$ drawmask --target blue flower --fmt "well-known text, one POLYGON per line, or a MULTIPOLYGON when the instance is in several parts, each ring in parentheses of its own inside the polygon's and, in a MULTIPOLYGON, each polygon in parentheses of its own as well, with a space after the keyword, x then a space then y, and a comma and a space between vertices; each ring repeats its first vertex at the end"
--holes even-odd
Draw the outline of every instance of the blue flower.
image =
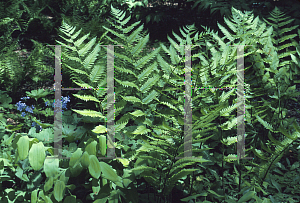
POLYGON ((31 97, 26 96, 28 97, 22 97, 21 100, 31 99, 29 98, 31 97))
POLYGON ((25 103, 21 103, 21 101, 18 102, 18 104, 17 102, 15 106, 17 106, 17 110, 20 111, 22 111, 24 107, 25 109, 26 105, 25 103))
POLYGON ((34 113, 33 112, 32 108, 31 108, 27 106, 25 110, 26 111, 30 113, 34 113))
POLYGON ((35 122, 33 122, 32 125, 32 127, 37 127, 35 128, 39 131, 42 131, 42 126, 39 125, 35 122))
POLYGON ((21 115, 23 117, 25 117, 26 113, 25 115, 25 112, 22 112, 21 115))
MULTIPOLYGON (((68 96, 69 97, 64 97, 62 96, 61 100, 62 108, 67 109, 67 107, 66 107, 68 102, 70 102, 70 97, 68 96)), ((52 107, 54 108, 55 103, 58 104, 58 100, 57 102, 53 102, 52 107)))

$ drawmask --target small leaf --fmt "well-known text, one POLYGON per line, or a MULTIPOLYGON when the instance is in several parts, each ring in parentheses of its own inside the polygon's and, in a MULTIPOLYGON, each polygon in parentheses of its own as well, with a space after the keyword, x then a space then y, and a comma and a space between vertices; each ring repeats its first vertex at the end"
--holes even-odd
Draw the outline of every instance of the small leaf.
POLYGON ((98 126, 97 126, 91 131, 97 134, 103 133, 107 132, 107 130, 105 126, 100 125, 98 126))
POLYGON ((136 117, 142 116, 146 114, 140 110, 137 110, 131 113, 130 114, 135 116, 136 117))

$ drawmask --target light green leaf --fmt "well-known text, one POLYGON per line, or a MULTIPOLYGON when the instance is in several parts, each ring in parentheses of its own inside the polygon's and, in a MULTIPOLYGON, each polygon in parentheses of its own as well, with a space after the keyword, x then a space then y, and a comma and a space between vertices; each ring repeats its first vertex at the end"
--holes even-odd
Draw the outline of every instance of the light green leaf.
POLYGON ((24 136, 20 137, 20 138, 17 143, 18 149, 18 153, 20 160, 23 160, 27 158, 29 149, 29 140, 28 136, 24 136))
POLYGON ((31 148, 29 152, 29 162, 31 166, 34 170, 40 170, 42 167, 44 163, 45 157, 45 151, 44 146, 42 142, 40 142, 36 144, 34 143, 31 148))
POLYGON ((99 162, 96 156, 95 155, 91 155, 89 156, 90 160, 90 163, 88 167, 89 171, 89 172, 93 178, 94 177, 96 179, 98 179, 100 177, 101 171, 101 167, 99 162))
POLYGON ((136 117, 142 116, 146 114, 140 110, 137 110, 131 113, 130 114, 135 116, 136 117))
POLYGON ((104 116, 99 112, 92 110, 87 109, 81 110, 77 110, 73 109, 71 110, 81 115, 86 116, 96 117, 107 118, 104 116))
POLYGON ((115 172, 111 166, 104 162, 100 162, 101 169, 102 173, 102 176, 106 179, 113 181, 114 183, 119 182, 121 182, 121 177, 118 176, 116 172, 115 172))
POLYGON ((106 133, 107 131, 106 127, 102 125, 99 125, 97 126, 91 131, 98 134, 99 133, 106 133))
POLYGON ((59 202, 63 200, 65 191, 65 183, 63 181, 57 180, 56 182, 55 180, 54 192, 53 190, 54 194, 55 199, 59 202))
POLYGON ((46 177, 55 177, 56 175, 59 171, 59 159, 45 159, 44 166, 44 171, 46 175, 46 177))
POLYGON ((53 186, 53 177, 49 177, 51 178, 47 178, 49 179, 45 182, 44 189, 45 192, 49 191, 53 186))
POLYGON ((86 146, 85 151, 88 152, 89 155, 95 155, 96 157, 96 149, 97 143, 98 142, 94 141, 90 143, 86 146))

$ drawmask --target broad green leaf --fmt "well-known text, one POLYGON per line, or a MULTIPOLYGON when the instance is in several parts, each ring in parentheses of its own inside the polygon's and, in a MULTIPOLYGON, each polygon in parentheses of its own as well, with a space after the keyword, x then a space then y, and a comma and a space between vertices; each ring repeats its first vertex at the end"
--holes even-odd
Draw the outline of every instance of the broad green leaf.
POLYGON ((46 175, 46 177, 55 177, 59 170, 59 159, 45 159, 44 166, 44 171, 46 175))
POLYGON ((44 163, 45 157, 45 151, 44 146, 42 142, 40 142, 36 144, 33 144, 29 152, 29 162, 31 166, 34 170, 40 170, 42 167, 44 163))
POLYGON ((89 156, 90 160, 90 165, 88 166, 89 172, 91 175, 93 177, 97 179, 99 178, 101 173, 101 169, 100 164, 96 156, 95 155, 91 155, 89 156))
POLYGON ((18 149, 18 154, 21 161, 22 159, 22 161, 27 158, 29 149, 29 140, 28 136, 24 136, 20 137, 20 138, 17 143, 18 149))
POLYGON ((53 186, 53 177, 52 177, 48 178, 48 179, 45 183, 44 188, 45 192, 49 191, 53 186))
POLYGON ((55 199, 59 202, 63 200, 65 191, 65 183, 62 181, 59 180, 55 181, 54 191, 53 191, 55 199))
POLYGON ((103 177, 114 182, 118 182, 120 181, 120 177, 117 174, 112 168, 111 166, 104 162, 100 162, 100 163, 102 174, 103 177))
POLYGON ((44 195, 45 203, 53 203, 51 199, 49 198, 51 197, 45 196, 44 195))
POLYGON ((82 156, 80 161, 81 161, 82 166, 85 168, 87 168, 88 167, 90 163, 89 159, 89 155, 88 152, 85 151, 82 156))
POLYGON ((96 149, 97 143, 98 142, 94 141, 90 143, 86 146, 85 151, 88 152, 89 155, 95 155, 96 157, 96 149))
POLYGON ((70 159, 69 166, 72 167, 77 163, 75 162, 78 162, 79 161, 82 154, 82 152, 81 148, 78 148, 72 155, 70 159))
POLYGON ((37 194, 39 189, 37 189, 31 192, 31 203, 36 203, 38 198, 37 199, 37 194))

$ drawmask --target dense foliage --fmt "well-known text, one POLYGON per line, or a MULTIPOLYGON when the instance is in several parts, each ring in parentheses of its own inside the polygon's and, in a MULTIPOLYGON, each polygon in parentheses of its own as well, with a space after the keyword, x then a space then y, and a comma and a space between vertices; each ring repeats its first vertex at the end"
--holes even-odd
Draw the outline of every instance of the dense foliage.
POLYGON ((28 4, 22 1, 5 5, 17 12, 10 12, 10 16, 1 16, 2 45, 0 68, 0 133, 1 144, 0 165, 1 202, 149 202, 299 202, 299 139, 300 135, 298 101, 299 96, 300 46, 296 40, 300 35, 298 25, 290 25, 293 20, 275 6, 269 18, 255 17, 251 11, 244 11, 231 7, 223 21, 217 24, 220 34, 203 25, 200 33, 194 23, 180 28, 181 36, 173 32, 173 37, 167 36, 168 42, 150 43, 149 33, 145 32, 143 23, 131 19, 134 6, 127 6, 122 2, 104 2, 100 7, 98 1, 63 1, 55 7, 46 1, 33 1, 28 4), (55 73, 46 56, 54 57, 54 48, 41 43, 40 39, 32 40, 33 46, 30 55, 22 59, 16 50, 21 39, 35 20, 45 27, 56 29, 57 22, 45 20, 38 14, 45 8, 62 14, 59 29, 59 37, 52 43, 62 45, 62 66, 64 85, 70 87, 83 87, 88 90, 68 92, 68 97, 62 97, 62 134, 63 140, 62 155, 71 159, 46 159, 54 156, 53 91, 41 87, 55 73), (244 47, 245 117, 245 156, 254 159, 236 159, 237 147, 237 101, 237 48, 232 44, 253 45, 244 47), (114 62, 115 138, 113 144, 117 159, 97 159, 107 155, 107 117, 108 112, 107 77, 107 48, 107 44, 120 45, 114 47, 114 62), (185 95, 185 45, 191 45, 192 60, 192 151, 193 157, 178 159, 184 155, 185 95), (17 30, 21 31, 15 41, 13 33, 17 30), (20 90, 26 84, 35 89, 20 90), (28 21, 24 23, 22 15, 28 16, 28 21), (155 49, 145 51, 148 44, 155 49), (230 86, 231 90, 217 89, 230 86), (100 20, 104 16, 108 17, 105 22, 100 20), (78 6, 71 12, 72 4, 78 6), (294 118, 290 111, 297 112, 294 118))

